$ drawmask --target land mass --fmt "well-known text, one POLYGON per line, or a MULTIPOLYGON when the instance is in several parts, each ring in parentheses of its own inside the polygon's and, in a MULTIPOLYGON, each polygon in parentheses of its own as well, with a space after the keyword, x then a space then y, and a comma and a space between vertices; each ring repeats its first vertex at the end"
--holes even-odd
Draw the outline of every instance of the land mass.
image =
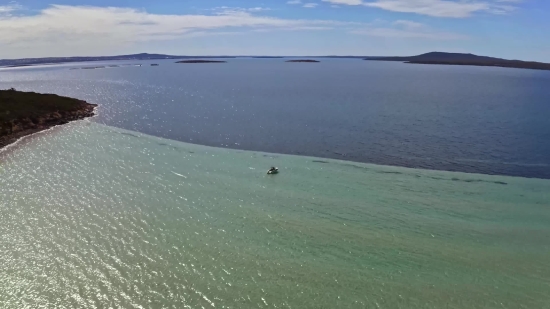
POLYGON ((302 59, 299 59, 295 60, 289 60, 285 62, 296 63, 317 63, 321 61, 316 60, 302 59))
MULTIPOLYGON (((535 62, 529 61, 512 60, 461 53, 432 52, 420 55, 407 57, 364 56, 339 56, 335 55, 323 56, 299 56, 306 58, 310 57, 315 58, 330 58, 357 59, 381 61, 397 61, 416 64, 465 65, 532 69, 543 70, 550 70, 550 63, 535 62)), ((113 56, 81 57, 61 57, 39 58, 11 59, 0 60, 0 67, 20 67, 36 65, 45 65, 62 63, 81 62, 104 61, 141 60, 174 59, 188 59, 178 63, 222 63, 225 61, 207 60, 210 59, 247 58, 296 58, 297 56, 221 56, 182 56, 158 54, 141 53, 137 54, 113 56), (194 59, 206 59, 199 61, 194 59)), ((320 62, 312 60, 305 61, 297 60, 291 60, 287 62, 320 62)))
POLYGON ((0 66, 6 67, 38 65, 63 63, 80 62, 103 61, 141 60, 149 60, 172 59, 211 58, 236 58, 232 56, 183 56, 159 54, 139 53, 141 54, 136 54, 112 56, 101 56, 79 57, 57 57, 35 58, 13 59, 4 59, 0 60, 0 66))
POLYGON ((517 68, 543 70, 550 70, 550 63, 535 62, 515 60, 510 60, 484 56, 480 56, 472 54, 458 53, 432 52, 424 54, 408 57, 368 57, 363 60, 386 61, 396 61, 414 64, 464 65, 475 66, 489 66, 496 67, 517 68))
POLYGON ((94 109, 97 105, 88 103, 81 100, 60 96, 53 94, 42 94, 31 92, 23 92, 13 89, 8 90, 0 90, 0 149, 22 137, 28 135, 59 125, 65 124, 69 122, 86 118, 94 115, 94 109))
POLYGON ((177 63, 226 63, 226 61, 210 60, 185 60, 176 62, 177 63))

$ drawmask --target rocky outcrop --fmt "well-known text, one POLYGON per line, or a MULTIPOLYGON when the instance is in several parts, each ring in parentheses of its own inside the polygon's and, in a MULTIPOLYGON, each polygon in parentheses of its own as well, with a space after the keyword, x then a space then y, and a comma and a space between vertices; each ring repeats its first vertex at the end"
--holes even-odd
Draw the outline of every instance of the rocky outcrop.
POLYGON ((303 59, 299 59, 295 60, 289 60, 285 62, 294 63, 316 63, 321 62, 317 60, 303 59))
POLYGON ((44 114, 39 116, 25 117, 15 119, 5 122, 0 122, 0 149, 24 136, 48 129, 54 126, 65 124, 72 121, 80 120, 85 118, 94 116, 94 110, 97 105, 88 103, 83 101, 80 101, 74 110, 66 111, 57 111, 44 114))

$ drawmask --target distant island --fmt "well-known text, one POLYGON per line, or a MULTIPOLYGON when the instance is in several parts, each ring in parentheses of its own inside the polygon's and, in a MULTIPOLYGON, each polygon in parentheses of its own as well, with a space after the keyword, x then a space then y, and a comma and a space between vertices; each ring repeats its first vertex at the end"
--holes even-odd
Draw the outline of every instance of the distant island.
POLYGON ((23 92, 12 89, 6 90, 0 90, 0 149, 22 137, 28 135, 59 125, 65 124, 69 122, 86 118, 94 115, 94 109, 97 105, 88 103, 81 100, 60 96, 53 94, 42 94, 31 92, 23 92))
POLYGON ((177 63, 226 63, 226 61, 212 60, 185 60, 176 62, 177 63))
POLYGON ((206 59, 219 58, 235 58, 235 56, 183 56, 159 54, 139 53, 141 54, 136 54, 112 56, 95 56, 73 57, 54 57, 34 58, 12 59, 0 59, 0 67, 12 67, 36 65, 53 64, 63 63, 80 62, 103 61, 141 60, 150 60, 173 59, 186 59, 201 58, 206 59))
MULTIPOLYGON (((217 59, 240 58, 244 57, 249 58, 265 59, 276 58, 293 58, 304 57, 304 60, 296 59, 289 60, 286 62, 307 63, 321 62, 317 60, 308 60, 307 58, 315 58, 328 59, 332 58, 353 59, 360 59, 374 61, 397 61, 414 64, 464 65, 477 66, 486 66, 545 70, 550 70, 550 63, 533 62, 529 61, 512 60, 461 53, 430 52, 425 54, 407 57, 365 56, 339 56, 335 55, 323 56, 224 56, 181 56, 158 54, 150 54, 146 53, 114 56, 80 57, 58 57, 40 58, 8 59, 0 60, 0 67, 21 67, 37 65, 48 65, 62 63, 104 61, 141 60, 151 60, 170 59, 183 60, 176 63, 225 63, 217 59)), ((94 69, 105 68, 102 66, 84 67, 86 69, 94 69)))
POLYGON ((33 65, 28 64, 21 64, 19 65, 11 65, 5 66, 9 68, 25 67, 31 66, 33 65))
MULTIPOLYGON (((112 68, 133 67, 142 67, 142 64, 119 64, 117 65, 95 66, 77 67, 70 68, 69 70, 88 70, 103 69, 112 68)), ((158 66, 158 64, 152 64, 152 66, 158 66)))
POLYGON ((297 59, 299 60, 288 60, 285 62, 296 63, 316 63, 321 62, 317 60, 301 59, 297 59))
POLYGON ((421 55, 408 57, 368 57, 363 60, 380 61, 396 61, 414 64, 464 65, 475 66, 486 66, 512 68, 517 68, 543 70, 550 70, 550 63, 533 62, 516 60, 510 60, 498 58, 474 55, 474 54, 455 53, 435 52, 432 52, 421 55))

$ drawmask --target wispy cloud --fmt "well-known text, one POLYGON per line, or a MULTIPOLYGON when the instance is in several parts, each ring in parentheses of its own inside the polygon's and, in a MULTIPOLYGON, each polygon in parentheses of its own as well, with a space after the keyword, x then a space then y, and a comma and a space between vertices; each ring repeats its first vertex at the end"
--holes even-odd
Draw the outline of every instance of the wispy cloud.
POLYGON ((380 22, 376 22, 371 25, 361 29, 352 30, 352 33, 356 34, 377 37, 392 38, 438 40, 461 40, 468 39, 468 36, 456 33, 437 30, 421 23, 405 20, 399 20, 392 23, 380 22))
POLYGON ((468 17, 477 12, 487 12, 493 14, 506 14, 516 9, 518 4, 524 0, 435 0, 345 0, 324 0, 323 1, 335 4, 363 6, 382 9, 390 11, 406 13, 412 13, 438 17, 461 18, 468 17))
POLYGON ((21 5, 12 2, 11 4, 0 6, 0 15, 7 16, 11 15, 14 12, 22 9, 23 8, 21 5))
POLYGON ((366 6, 373 7, 391 11, 420 14, 441 17, 453 17, 457 18, 466 17, 477 11, 487 10, 489 7, 487 3, 483 2, 462 1, 458 2, 438 0, 377 0, 379 1, 363 3, 366 6))
POLYGON ((425 27, 425 25, 421 23, 407 20, 398 20, 392 23, 394 24, 394 25, 403 27, 404 28, 413 29, 417 29, 425 27))
POLYGON ((318 3, 306 3, 302 6, 305 8, 314 8, 318 6, 318 3))
POLYGON ((326 2, 338 5, 338 4, 347 5, 359 5, 363 4, 363 1, 361 0, 323 0, 321 1, 326 2))
POLYGON ((251 31, 256 32, 264 32, 283 31, 313 31, 330 30, 335 28, 333 27, 313 26, 299 26, 297 27, 280 29, 268 28, 258 28, 251 31))
POLYGON ((222 7, 217 7, 209 10, 221 15, 226 15, 240 13, 255 13, 259 12, 270 11, 271 9, 272 8, 264 7, 254 7, 248 8, 236 7, 220 6, 222 7))
MULTIPOLYGON (((166 15, 154 14, 132 8, 80 6, 53 5, 34 15, 0 15, 0 43, 4 49, 19 50, 32 49, 51 54, 61 51, 71 51, 77 53, 84 51, 101 52, 117 47, 159 40, 171 40, 197 36, 233 34, 257 29, 278 30, 318 30, 354 24, 329 20, 286 19, 260 15, 267 8, 218 8, 212 15, 166 15)), ((12 9, 4 9, 6 13, 12 9)))

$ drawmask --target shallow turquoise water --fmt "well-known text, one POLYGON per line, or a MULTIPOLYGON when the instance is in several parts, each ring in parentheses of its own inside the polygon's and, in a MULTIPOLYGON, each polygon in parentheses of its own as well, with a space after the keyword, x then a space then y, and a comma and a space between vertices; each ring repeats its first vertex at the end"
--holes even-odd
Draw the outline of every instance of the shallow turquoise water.
POLYGON ((442 308, 550 308, 550 181, 543 180, 397 168, 322 159, 213 148, 167 140, 88 122, 77 122, 27 139, 0 155, 0 308, 442 308), (278 166, 283 172, 276 176, 264 175, 270 165, 278 166))

